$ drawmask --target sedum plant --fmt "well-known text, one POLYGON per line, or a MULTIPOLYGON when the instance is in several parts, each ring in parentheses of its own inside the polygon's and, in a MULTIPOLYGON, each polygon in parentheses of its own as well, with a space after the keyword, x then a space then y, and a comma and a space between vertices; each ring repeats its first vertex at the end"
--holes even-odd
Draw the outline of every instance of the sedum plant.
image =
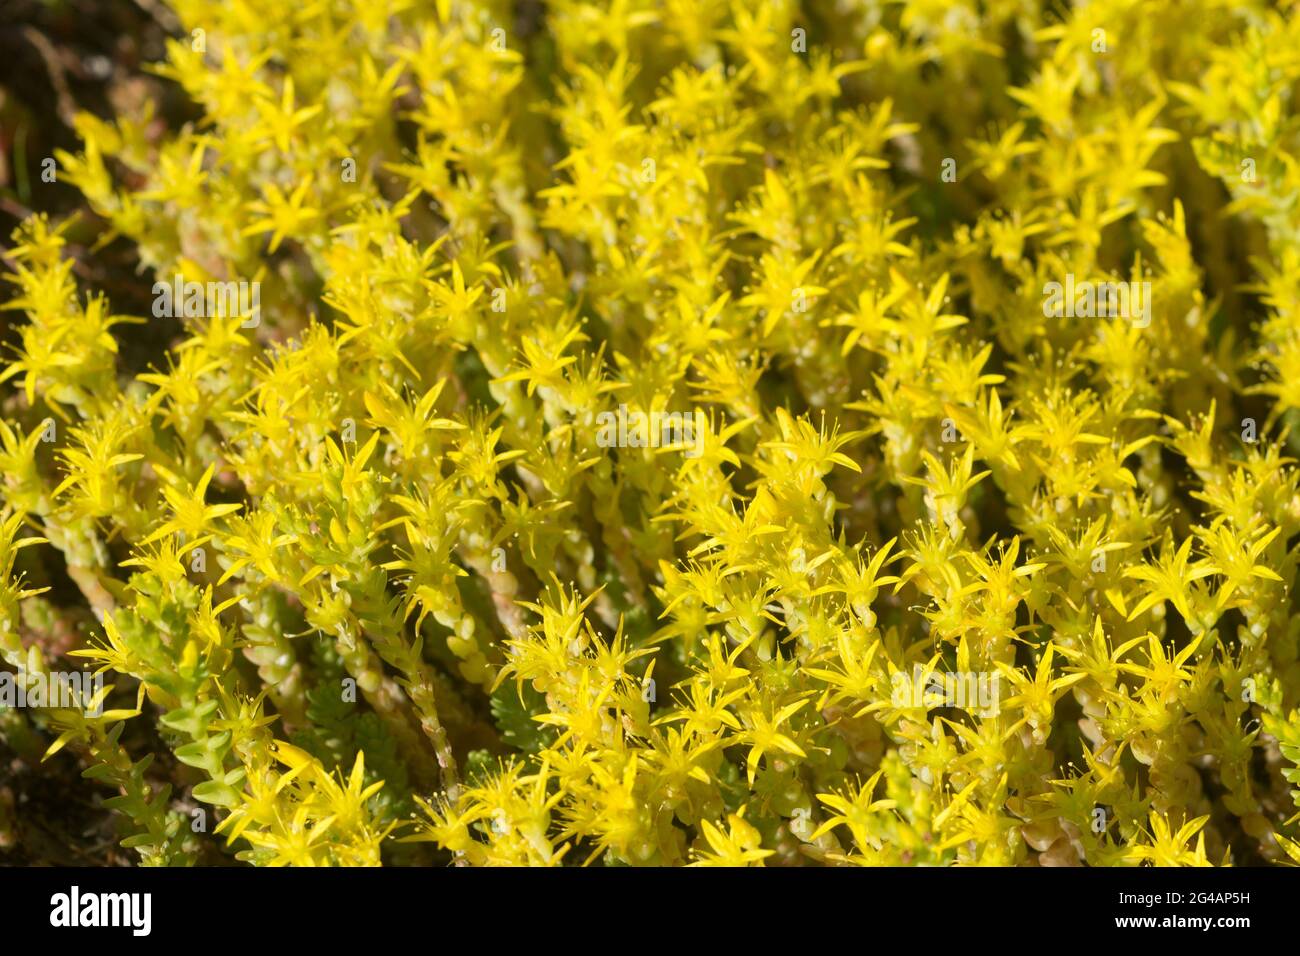
POLYGON ((83 148, 53 158, 87 204, 81 218, 27 217, 3 254, 10 288, 0 439, 0 658, 20 682, 80 666, 106 679, 97 700, 6 715, 0 734, 73 755, 143 865, 188 865, 228 854, 256 865, 1216 865, 1300 862, 1300 624, 1289 589, 1297 578, 1300 319, 1300 23, 1295 4, 931 3, 366 0, 281 5, 232 0, 168 0, 177 29, 154 73, 193 103, 188 122, 159 114, 150 100, 75 120, 83 148), (132 250, 142 315, 77 278, 86 234, 132 250), (122 344, 151 356, 132 369, 122 344))

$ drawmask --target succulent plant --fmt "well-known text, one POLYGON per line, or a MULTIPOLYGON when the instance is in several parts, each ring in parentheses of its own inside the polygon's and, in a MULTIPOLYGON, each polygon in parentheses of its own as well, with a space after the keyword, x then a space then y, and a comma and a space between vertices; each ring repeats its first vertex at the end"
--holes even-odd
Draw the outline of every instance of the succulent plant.
POLYGON ((0 659, 23 686, 84 665, 105 680, 99 697, 0 719, 0 733, 74 755, 144 864, 189 865, 222 854, 265 866, 444 862, 474 865, 1198 865, 1300 861, 1300 619, 1293 611, 1300 505, 1293 427, 1300 412, 1300 23, 1295 4, 1093 3, 1058 12, 1004 0, 927 2, 326 0, 310 4, 166 0, 178 26, 155 73, 192 100, 196 122, 159 114, 148 99, 75 119, 83 147, 52 156, 57 176, 85 197, 81 222, 34 211, 5 250, 9 349, 0 367, 0 659), (85 223, 139 259, 140 317, 79 276, 85 223), (126 341, 153 349, 142 370, 118 353, 126 341))

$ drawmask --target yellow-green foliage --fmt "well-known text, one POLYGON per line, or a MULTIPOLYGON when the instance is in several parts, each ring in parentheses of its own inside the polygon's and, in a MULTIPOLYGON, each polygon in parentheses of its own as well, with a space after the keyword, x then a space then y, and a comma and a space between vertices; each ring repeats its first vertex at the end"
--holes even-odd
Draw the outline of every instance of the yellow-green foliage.
POLYGON ((69 610, 40 588, 66 573, 100 622, 78 655, 107 672, 111 710, 44 710, 29 717, 105 786, 143 863, 193 862, 190 806, 214 805, 224 845, 255 864, 369 864, 433 858, 473 864, 1212 864, 1300 860, 1291 796, 1300 752, 1300 619, 1293 612, 1300 510, 1293 429, 1300 409, 1300 28, 1295 2, 1099 2, 1048 11, 1022 1, 664 0, 509 2, 169 0, 182 26, 158 71, 197 104, 201 120, 167 128, 148 104, 109 121, 81 115, 82 152, 55 157, 112 239, 135 248, 140 282, 260 282, 260 312, 181 316, 172 342, 76 280, 64 223, 30 217, 8 250, 13 353, 6 358, 0 654, 29 681, 57 665, 32 637, 69 610), (1150 283, 1148 320, 1047 314, 1047 288, 1069 281, 1150 283), (173 793, 121 741, 134 722, 150 722, 187 770, 173 793), (116 352, 122 341, 154 343, 152 367, 133 377, 116 352), (677 434, 637 431, 643 415, 677 412, 677 434))

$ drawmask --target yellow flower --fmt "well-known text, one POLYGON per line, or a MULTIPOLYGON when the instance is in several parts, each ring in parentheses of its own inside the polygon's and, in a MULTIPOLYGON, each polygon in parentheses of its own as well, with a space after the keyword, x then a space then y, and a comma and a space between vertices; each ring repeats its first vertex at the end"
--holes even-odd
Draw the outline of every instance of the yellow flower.
POLYGON ((776 851, 762 849, 760 833, 743 818, 747 807, 742 806, 737 812, 728 816, 728 828, 726 832, 709 820, 701 820, 701 829, 711 852, 695 851, 696 861, 690 866, 709 867, 729 867, 762 866, 764 860, 776 851))

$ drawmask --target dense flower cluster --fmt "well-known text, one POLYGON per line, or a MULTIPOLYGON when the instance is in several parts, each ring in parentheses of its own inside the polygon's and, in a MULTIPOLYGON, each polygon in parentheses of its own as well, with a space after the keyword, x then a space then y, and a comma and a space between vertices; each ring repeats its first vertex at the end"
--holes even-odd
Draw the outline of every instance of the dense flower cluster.
POLYGON ((95 627, 70 657, 105 672, 105 707, 28 709, 5 716, 84 760, 145 864, 188 864, 201 853, 191 808, 214 808, 221 845, 253 864, 854 864, 1200 865, 1299 860, 1300 624, 1289 590, 1297 575, 1300 319, 1300 25, 1295 4, 1096 2, 1057 12, 1010 0, 881 3, 874 0, 556 0, 540 5, 452 0, 168 0, 181 25, 158 71, 198 105, 198 122, 165 124, 146 103, 113 119, 78 117, 84 150, 55 158, 113 240, 131 243, 163 309, 131 317, 75 278, 64 224, 32 216, 6 252, 14 296, 0 443, 0 658, 24 680, 62 666, 50 638, 66 615, 93 610, 95 627), (124 373, 117 346, 167 316, 181 331, 142 375, 124 373), (166 783, 122 731, 149 721, 182 766, 166 783))

